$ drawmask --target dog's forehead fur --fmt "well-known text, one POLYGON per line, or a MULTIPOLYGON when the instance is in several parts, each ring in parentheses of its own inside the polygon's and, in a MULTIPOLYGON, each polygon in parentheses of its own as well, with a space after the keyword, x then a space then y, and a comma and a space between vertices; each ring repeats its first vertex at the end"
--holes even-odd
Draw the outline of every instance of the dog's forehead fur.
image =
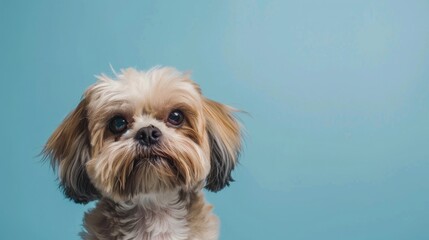
POLYGON ((158 117, 166 113, 162 111, 165 111, 175 108, 185 108, 186 110, 201 111, 202 107, 201 102, 201 92, 199 87, 190 79, 189 74, 184 74, 172 68, 154 68, 146 72, 138 71, 132 68, 129 68, 116 75, 116 80, 103 75, 98 77, 99 81, 88 89, 85 95, 90 100, 88 105, 89 115, 102 116, 117 114, 115 111, 121 111, 118 113, 138 115, 146 114, 158 117))

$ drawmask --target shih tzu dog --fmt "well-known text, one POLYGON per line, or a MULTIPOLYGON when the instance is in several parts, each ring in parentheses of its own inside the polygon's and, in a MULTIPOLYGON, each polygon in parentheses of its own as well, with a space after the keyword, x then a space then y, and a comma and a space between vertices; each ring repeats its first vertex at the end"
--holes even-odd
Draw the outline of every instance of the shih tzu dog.
POLYGON ((96 207, 85 214, 83 231, 81 237, 88 240, 135 239, 192 239, 209 240, 218 238, 218 219, 212 212, 212 206, 205 202, 202 192, 203 188, 216 192, 222 189, 232 181, 231 172, 237 162, 241 143, 240 126, 234 116, 234 109, 204 97, 198 85, 191 80, 189 75, 170 68, 158 67, 145 72, 132 69, 127 69, 116 75, 116 81, 104 75, 98 77, 98 81, 87 89, 76 109, 71 112, 54 132, 47 142, 43 154, 50 159, 53 167, 58 170, 60 185, 67 197, 78 203, 87 203, 98 199, 96 207))

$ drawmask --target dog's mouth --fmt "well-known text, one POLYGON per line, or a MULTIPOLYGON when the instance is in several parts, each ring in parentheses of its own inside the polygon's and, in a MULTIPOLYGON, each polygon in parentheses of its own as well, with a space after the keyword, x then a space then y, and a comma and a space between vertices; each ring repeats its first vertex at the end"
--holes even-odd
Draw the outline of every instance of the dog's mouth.
POLYGON ((144 161, 155 162, 164 160, 164 157, 157 155, 150 155, 148 156, 138 156, 136 159, 136 161, 144 161))
POLYGON ((137 155, 136 156, 135 161, 140 162, 150 162, 154 163, 160 161, 168 160, 169 158, 163 151, 158 148, 152 147, 145 147, 137 146, 136 151, 137 155))
POLYGON ((171 163, 171 159, 169 159, 163 156, 157 155, 140 155, 136 157, 133 162, 133 169, 137 168, 145 164, 150 164, 148 165, 157 164, 163 162, 169 163, 170 161, 171 163))
POLYGON ((174 160, 167 156, 163 154, 159 154, 151 153, 149 154, 140 154, 134 159, 133 164, 133 168, 134 170, 138 170, 139 168, 144 166, 148 167, 149 166, 155 168, 162 166, 164 167, 168 166, 168 168, 174 172, 177 172, 177 167, 174 160))
POLYGON ((146 160, 158 160, 158 159, 167 157, 160 147, 156 146, 152 146, 148 147, 139 145, 136 145, 135 150, 137 159, 146 160))

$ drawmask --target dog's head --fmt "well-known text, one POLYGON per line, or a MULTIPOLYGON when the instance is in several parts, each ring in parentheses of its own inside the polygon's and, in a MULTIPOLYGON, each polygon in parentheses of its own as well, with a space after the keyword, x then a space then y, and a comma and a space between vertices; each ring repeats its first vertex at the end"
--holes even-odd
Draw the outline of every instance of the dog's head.
POLYGON ((190 79, 188 74, 183 74, 172 68, 155 68, 145 72, 129 69, 123 71, 113 80, 105 76, 100 76, 98 82, 88 88, 78 106, 65 119, 48 140, 44 150, 45 156, 51 159, 52 166, 58 168, 60 183, 66 196, 78 203, 85 203, 103 196, 116 200, 127 200, 139 194, 162 192, 178 188, 188 191, 201 186, 216 192, 227 186, 232 179, 231 172, 236 164, 241 142, 239 125, 233 115, 233 109, 227 106, 208 99, 202 95, 199 87, 190 79))

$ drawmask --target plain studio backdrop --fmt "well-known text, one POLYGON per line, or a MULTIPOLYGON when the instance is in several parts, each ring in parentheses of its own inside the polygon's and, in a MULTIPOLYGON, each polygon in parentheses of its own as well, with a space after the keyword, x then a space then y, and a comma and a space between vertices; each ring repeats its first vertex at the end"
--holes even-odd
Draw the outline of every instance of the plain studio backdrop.
POLYGON ((2 0, 0 4, 0 98, 1 102, 0 229, 2 239, 21 239, 62 240, 77 239, 81 228, 83 213, 94 205, 78 205, 66 200, 57 187, 56 176, 47 163, 43 164, 39 155, 46 140, 62 120, 77 104, 84 90, 95 81, 94 75, 102 73, 113 76, 110 64, 117 70, 128 67, 147 69, 156 65, 173 66, 184 71, 191 70, 195 81, 200 84, 206 96, 249 112, 239 115, 246 128, 245 145, 240 164, 233 175, 236 180, 230 187, 216 194, 206 193, 221 221, 221 240, 284 239, 298 240, 366 239, 429 239, 429 1, 306 1, 263 1, 245 0, 223 1, 115 1, 97 0, 62 1, 54 0, 22 1, 2 0))

